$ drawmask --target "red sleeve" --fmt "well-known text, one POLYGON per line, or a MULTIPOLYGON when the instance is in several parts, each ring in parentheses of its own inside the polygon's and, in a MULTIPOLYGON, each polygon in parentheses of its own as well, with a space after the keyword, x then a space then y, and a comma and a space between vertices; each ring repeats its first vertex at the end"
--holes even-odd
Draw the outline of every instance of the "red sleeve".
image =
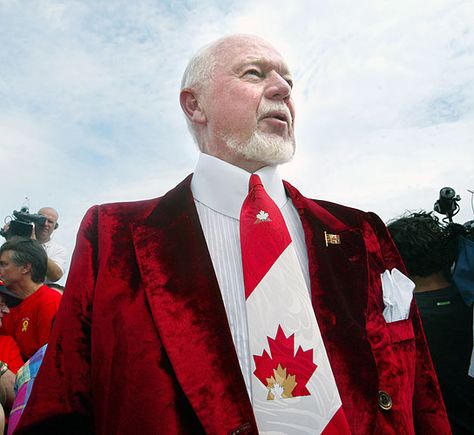
POLYGON ((38 333, 37 340, 38 338, 37 347, 38 349, 48 342, 54 320, 56 316, 60 304, 61 298, 61 294, 56 291, 51 289, 51 292, 47 294, 47 296, 41 300, 41 309, 38 314, 37 325, 37 335, 38 333))
POLYGON ((91 388, 90 361, 91 357, 90 338, 90 308, 95 282, 97 207, 93 207, 85 216, 78 234, 76 246, 66 287, 52 330, 43 362, 33 387, 32 392, 15 434, 92 434, 91 388))
POLYGON ((11 371, 16 374, 19 368, 23 366, 24 362, 21 356, 18 346, 13 338, 9 336, 2 336, 2 356, 0 359, 6 363, 11 371))
POLYGON ((6 354, 8 355, 5 359, 5 361, 8 365, 8 367, 12 372, 16 374, 20 367, 24 364, 23 359, 20 354, 20 350, 14 339, 11 337, 4 337, 9 339, 6 347, 5 345, 6 354))

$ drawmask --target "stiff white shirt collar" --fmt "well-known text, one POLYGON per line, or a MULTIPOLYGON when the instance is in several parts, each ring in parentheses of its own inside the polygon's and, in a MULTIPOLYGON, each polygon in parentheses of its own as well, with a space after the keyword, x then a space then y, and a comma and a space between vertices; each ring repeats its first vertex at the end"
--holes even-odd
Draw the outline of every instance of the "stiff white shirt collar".
MULTIPOLYGON (((191 189, 194 199, 217 212, 235 219, 239 220, 242 205, 248 193, 250 173, 242 169, 217 158, 200 152, 199 158, 191 183, 191 189)), ((288 200, 283 184, 282 180, 275 166, 267 166, 255 172, 259 176, 266 191, 280 209, 285 205, 288 200)))

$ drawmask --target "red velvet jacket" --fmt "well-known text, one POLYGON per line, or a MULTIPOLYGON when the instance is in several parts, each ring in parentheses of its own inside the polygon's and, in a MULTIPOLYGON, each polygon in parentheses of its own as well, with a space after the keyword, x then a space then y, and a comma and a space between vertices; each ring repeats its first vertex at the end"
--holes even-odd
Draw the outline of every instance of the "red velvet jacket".
MULTIPOLYGON (((45 358, 17 433, 42 434, 199 434, 257 433, 256 424, 233 344, 223 303, 189 186, 190 176, 161 199, 93 207, 84 218, 79 234, 69 277, 45 358)), ((404 268, 385 227, 377 216, 334 204, 306 199, 287 183, 286 188, 301 216, 307 244, 313 303, 348 421, 354 434, 451 433, 416 307, 412 307, 410 319, 387 324, 382 315, 383 306, 380 274, 388 268, 404 268), (392 399, 392 408, 384 411, 379 405, 379 391, 385 391, 392 399), (341 245, 325 245, 324 232, 340 235, 341 245)))

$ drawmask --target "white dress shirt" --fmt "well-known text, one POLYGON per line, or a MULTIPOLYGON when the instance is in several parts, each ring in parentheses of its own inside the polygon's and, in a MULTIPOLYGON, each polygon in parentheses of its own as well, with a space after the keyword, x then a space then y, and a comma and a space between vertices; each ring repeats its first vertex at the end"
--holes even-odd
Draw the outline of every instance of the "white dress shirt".
MULTIPOLYGON (((249 180, 251 174, 244 170, 214 157, 201 153, 191 183, 191 188, 198 214, 222 296, 235 347, 248 392, 251 398, 251 369, 246 312, 240 240, 240 228, 239 223, 241 207, 248 193, 249 180)), ((276 167, 265 167, 256 172, 259 176, 266 191, 280 209, 290 233, 306 283, 309 288, 308 260, 303 228, 297 211, 286 194, 283 184, 276 167)))

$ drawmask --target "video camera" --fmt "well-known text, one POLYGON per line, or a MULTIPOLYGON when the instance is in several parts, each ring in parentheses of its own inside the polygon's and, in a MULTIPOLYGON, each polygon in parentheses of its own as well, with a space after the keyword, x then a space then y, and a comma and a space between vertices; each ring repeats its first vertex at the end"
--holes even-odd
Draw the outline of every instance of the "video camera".
MULTIPOLYGON (((433 210, 438 213, 444 215, 443 222, 447 223, 447 228, 449 228, 449 233, 454 236, 461 235, 474 241, 474 220, 471 220, 463 224, 453 223, 453 217, 460 211, 460 207, 458 203, 461 199, 459 195, 457 195, 454 189, 450 187, 443 187, 440 191, 438 200, 434 203, 433 210)), ((472 194, 474 199, 474 192, 470 190, 467 191, 472 194)))
POLYGON ((461 199, 459 195, 457 195, 454 189, 450 187, 445 187, 440 190, 439 199, 435 203, 433 208, 436 212, 440 214, 444 214, 451 223, 452 221, 452 217, 458 213, 460 209, 460 207, 458 203, 461 199))
POLYGON ((28 207, 22 207, 20 211, 14 210, 12 214, 11 219, 8 223, 8 230, 0 229, 0 235, 8 239, 12 237, 12 236, 31 237, 33 229, 33 224, 43 226, 47 219, 46 217, 38 214, 34 214, 30 213, 28 207))

